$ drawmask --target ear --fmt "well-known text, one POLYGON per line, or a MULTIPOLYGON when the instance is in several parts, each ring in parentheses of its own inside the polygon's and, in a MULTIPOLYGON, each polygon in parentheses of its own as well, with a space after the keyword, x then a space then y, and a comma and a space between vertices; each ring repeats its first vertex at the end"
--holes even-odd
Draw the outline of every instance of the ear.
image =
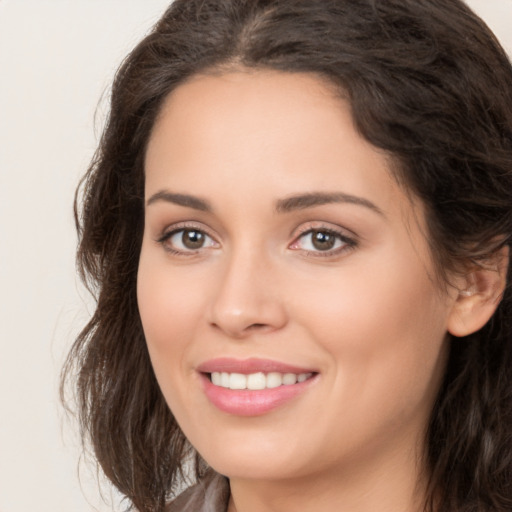
POLYGON ((457 337, 467 336, 477 331, 485 325, 493 315, 501 300, 506 284, 509 259, 509 247, 505 246, 494 253, 490 259, 486 261, 484 265, 476 268, 461 278, 458 293, 448 320, 448 332, 457 337))

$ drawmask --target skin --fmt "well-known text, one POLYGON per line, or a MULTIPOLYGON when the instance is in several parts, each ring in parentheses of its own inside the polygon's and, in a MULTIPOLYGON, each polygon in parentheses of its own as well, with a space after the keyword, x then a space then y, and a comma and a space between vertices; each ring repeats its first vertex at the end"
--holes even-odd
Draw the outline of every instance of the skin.
POLYGON ((138 302, 151 360, 165 399, 190 442, 213 468, 230 478, 231 492, 230 512, 273 512, 331 510, 409 512, 419 510, 424 494, 423 453, 425 428, 445 369, 448 330, 460 320, 458 291, 438 285, 426 240, 423 206, 400 187, 391 175, 389 157, 369 144, 355 130, 347 103, 335 95, 331 87, 313 75, 241 71, 222 74, 197 76, 172 91, 152 132, 146 156, 146 216, 138 279, 138 302), (242 417, 221 412, 205 396, 196 367, 215 357, 271 359, 318 371, 314 385, 281 407, 262 415, 242 417), (341 201, 282 211, 275 210, 277 201, 312 192, 348 194, 372 205, 341 201), (173 203, 157 193, 185 194, 209 203, 210 211, 173 203), (320 250, 312 244, 310 229, 336 232, 334 250, 320 250), (181 228, 205 232, 204 245, 194 250, 183 245, 181 228), (171 231, 177 233, 163 242, 162 237, 171 231))

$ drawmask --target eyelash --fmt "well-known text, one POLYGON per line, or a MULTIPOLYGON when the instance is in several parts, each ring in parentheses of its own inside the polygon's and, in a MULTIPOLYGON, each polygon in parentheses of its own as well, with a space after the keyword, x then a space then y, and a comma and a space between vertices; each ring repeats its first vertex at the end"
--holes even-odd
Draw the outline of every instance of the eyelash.
MULTIPOLYGON (((335 237, 336 240, 342 243, 341 247, 325 250, 303 250, 303 254, 307 256, 318 257, 334 257, 351 250, 357 247, 358 243, 354 238, 348 237, 343 233, 330 227, 326 227, 319 225, 313 227, 309 226, 301 231, 294 239, 294 241, 288 246, 292 250, 302 250, 298 247, 293 247, 298 245, 299 241, 308 235, 315 233, 323 233, 335 237)), ((195 231, 204 235, 213 241, 214 245, 219 243, 203 227, 187 223, 175 225, 172 229, 163 233, 156 241, 161 244, 165 251, 177 256, 188 257, 196 255, 199 251, 209 247, 201 247, 196 250, 192 249, 183 250, 175 249, 167 243, 172 237, 180 233, 188 231, 195 231)))
POLYGON ((305 250, 304 253, 307 256, 325 258, 338 256, 357 247, 358 243, 356 239, 347 236, 342 232, 330 227, 325 227, 321 225, 312 227, 310 226, 301 231, 296 237, 290 246, 294 250, 300 250, 300 248, 294 248, 293 246, 298 244, 299 241, 308 235, 312 235, 315 233, 321 233, 333 236, 337 240, 342 243, 341 247, 336 248, 323 251, 321 250, 305 250))
POLYGON ((183 232, 194 231, 203 234, 214 242, 217 243, 214 237, 209 234, 203 227, 188 223, 174 225, 173 228, 163 233, 156 241, 161 244, 165 251, 177 256, 187 257, 196 255, 201 249, 205 249, 205 247, 201 247, 196 250, 193 249, 183 250, 176 249, 166 243, 175 235, 183 232))

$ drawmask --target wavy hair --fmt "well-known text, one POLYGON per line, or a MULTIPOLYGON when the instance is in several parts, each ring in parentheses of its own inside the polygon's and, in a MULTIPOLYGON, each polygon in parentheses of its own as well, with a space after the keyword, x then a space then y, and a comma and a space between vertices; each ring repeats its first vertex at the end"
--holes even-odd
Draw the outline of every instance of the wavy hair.
MULTIPOLYGON (((121 64, 112 87, 110 113, 98 149, 77 193, 75 211, 79 240, 77 263, 82 278, 97 299, 96 311, 71 348, 63 373, 63 385, 73 384, 83 439, 90 441, 102 471, 139 512, 161 512, 182 481, 184 463, 195 459, 195 478, 201 478, 203 463, 182 434, 159 389, 148 356, 137 305, 136 284, 144 215, 144 154, 153 125, 167 95, 194 74, 228 69, 255 68, 314 73, 330 81, 350 103, 355 126, 366 140, 390 154, 399 183, 422 200, 427 213, 428 237, 440 277, 446 281, 449 271, 469 263, 481 265, 499 249, 512 243, 512 67, 505 53, 487 26, 460 0, 175 0, 152 30, 121 64)), ((476 334, 453 340, 445 378, 433 410, 425 444, 430 483, 425 509, 440 512, 504 512, 512 510, 512 307, 511 270, 509 266, 506 291, 491 321, 476 334)))

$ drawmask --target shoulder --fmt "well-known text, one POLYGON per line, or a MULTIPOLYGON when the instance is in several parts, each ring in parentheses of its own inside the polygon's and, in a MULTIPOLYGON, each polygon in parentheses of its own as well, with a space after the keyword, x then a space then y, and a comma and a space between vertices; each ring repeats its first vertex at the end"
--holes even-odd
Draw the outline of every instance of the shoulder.
POLYGON ((230 495, 228 479, 210 469, 199 482, 187 489, 166 506, 165 512, 226 512, 230 495))

